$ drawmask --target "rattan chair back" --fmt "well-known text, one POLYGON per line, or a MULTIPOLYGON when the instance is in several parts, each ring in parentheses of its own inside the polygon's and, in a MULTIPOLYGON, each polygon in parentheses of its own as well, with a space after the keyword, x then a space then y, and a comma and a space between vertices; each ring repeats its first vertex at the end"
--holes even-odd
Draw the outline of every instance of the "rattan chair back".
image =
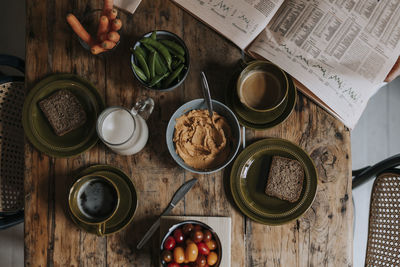
POLYGON ((371 196, 369 224, 369 230, 365 266, 400 266, 400 172, 394 171, 389 173, 384 173, 378 176, 375 180, 372 191, 371 196))
POLYGON ((24 99, 24 82, 20 81, 13 81, 0 84, 0 212, 14 212, 23 209, 24 201, 24 132, 22 127, 21 118, 22 110, 24 99))

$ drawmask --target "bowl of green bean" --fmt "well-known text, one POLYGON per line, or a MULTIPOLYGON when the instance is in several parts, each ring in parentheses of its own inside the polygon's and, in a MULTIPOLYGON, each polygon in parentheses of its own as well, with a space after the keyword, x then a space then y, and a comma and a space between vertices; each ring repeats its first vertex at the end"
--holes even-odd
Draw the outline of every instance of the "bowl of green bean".
POLYGON ((131 68, 134 75, 143 86, 149 89, 160 91, 167 91, 172 90, 181 85, 186 78, 189 71, 190 62, 188 49, 182 39, 175 34, 167 31, 159 30, 147 33, 138 41, 134 45, 131 49, 131 68))

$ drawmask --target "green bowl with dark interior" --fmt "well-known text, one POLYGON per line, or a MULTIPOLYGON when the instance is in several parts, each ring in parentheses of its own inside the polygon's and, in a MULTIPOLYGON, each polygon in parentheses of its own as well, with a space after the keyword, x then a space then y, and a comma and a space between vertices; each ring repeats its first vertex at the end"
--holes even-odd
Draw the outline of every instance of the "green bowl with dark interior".
MULTIPOLYGON (((154 32, 156 32, 157 40, 169 40, 173 41, 184 49, 185 53, 184 60, 185 58, 185 67, 179 75, 179 79, 174 81, 173 83, 166 87, 162 86, 158 88, 154 87, 147 86, 149 85, 141 79, 136 72, 131 63, 131 68, 134 75, 139 82, 146 88, 151 90, 160 91, 170 91, 182 85, 187 76, 189 72, 190 66, 190 60, 189 51, 186 45, 182 39, 174 33, 167 31, 162 30, 158 30, 154 32)), ((140 39, 149 37, 152 35, 153 31, 143 35, 133 46, 132 49, 134 49, 139 46, 144 46, 140 43, 140 39)), ((139 66, 138 60, 132 52, 130 61, 138 66, 139 66)), ((162 57, 162 55, 159 56, 162 57)), ((145 60, 148 61, 148 59, 145 60)))

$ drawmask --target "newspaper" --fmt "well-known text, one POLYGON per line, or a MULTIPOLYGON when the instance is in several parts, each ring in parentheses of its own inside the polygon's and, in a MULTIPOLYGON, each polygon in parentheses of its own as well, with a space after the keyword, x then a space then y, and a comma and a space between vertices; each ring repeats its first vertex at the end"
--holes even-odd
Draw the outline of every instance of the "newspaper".
POLYGON ((258 55, 278 65, 305 86, 298 88, 319 103, 351 129, 355 126, 369 99, 379 88, 400 54, 400 0, 286 0, 282 1, 264 0, 172 0, 211 26, 241 48, 253 55, 258 55), (243 27, 236 27, 242 17, 251 18, 246 32, 243 27), (218 11, 221 7, 226 12, 223 17, 218 11))
POLYGON ((235 43, 239 48, 244 49, 265 29, 268 23, 281 5, 284 0, 172 0, 181 6, 189 12, 203 20, 213 28, 235 43))
POLYGON ((369 99, 377 90, 394 64, 400 52, 400 1, 396 0, 379 1, 373 0, 347 0, 315 1, 293 0, 285 1, 265 30, 258 36, 248 50, 261 56, 280 66, 304 85, 337 114, 347 127, 353 128, 360 117, 369 99))

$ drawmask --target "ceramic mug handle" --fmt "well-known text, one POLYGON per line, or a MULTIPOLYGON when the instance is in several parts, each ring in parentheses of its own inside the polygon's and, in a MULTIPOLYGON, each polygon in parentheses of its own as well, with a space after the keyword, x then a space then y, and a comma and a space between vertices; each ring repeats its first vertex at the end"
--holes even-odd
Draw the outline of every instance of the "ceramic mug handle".
POLYGON ((131 110, 131 113, 134 115, 139 115, 145 120, 147 120, 153 111, 154 107, 154 101, 152 98, 148 97, 143 97, 137 101, 134 106, 131 110))
POLYGON ((101 237, 102 236, 105 234, 105 222, 98 224, 97 233, 97 235, 101 237))
POLYGON ((254 62, 254 59, 249 57, 248 54, 247 56, 243 50, 241 50, 241 57, 239 61, 239 66, 243 69, 245 68, 253 62, 254 62))

